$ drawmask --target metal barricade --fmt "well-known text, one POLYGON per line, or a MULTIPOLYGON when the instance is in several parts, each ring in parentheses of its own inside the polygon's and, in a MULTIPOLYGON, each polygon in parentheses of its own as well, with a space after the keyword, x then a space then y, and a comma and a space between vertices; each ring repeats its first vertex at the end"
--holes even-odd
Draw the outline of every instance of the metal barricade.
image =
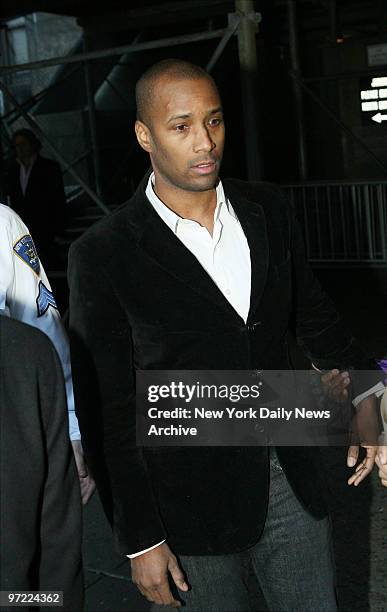
POLYGON ((324 182, 287 185, 283 187, 296 210, 298 219, 303 229, 307 256, 311 263, 328 264, 343 264, 353 266, 373 265, 387 266, 387 181, 324 182))

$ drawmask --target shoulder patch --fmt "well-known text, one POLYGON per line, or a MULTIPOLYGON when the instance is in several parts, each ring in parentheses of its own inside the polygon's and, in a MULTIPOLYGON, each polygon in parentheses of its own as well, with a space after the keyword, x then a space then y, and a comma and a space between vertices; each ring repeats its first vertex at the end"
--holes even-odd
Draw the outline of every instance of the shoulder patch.
POLYGON ((39 281, 39 292, 36 300, 38 317, 41 317, 48 309, 51 306, 56 309, 58 309, 55 299, 52 292, 46 287, 42 281, 39 281))
POLYGON ((16 242, 13 247, 14 252, 39 276, 40 270, 40 263, 39 259, 32 237, 29 235, 25 235, 16 242))

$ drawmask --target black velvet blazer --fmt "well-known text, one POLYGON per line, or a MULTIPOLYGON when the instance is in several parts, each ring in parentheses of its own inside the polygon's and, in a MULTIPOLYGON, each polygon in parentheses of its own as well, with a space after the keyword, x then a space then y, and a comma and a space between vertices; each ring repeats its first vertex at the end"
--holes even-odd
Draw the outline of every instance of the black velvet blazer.
POLYGON ((62 368, 54 347, 48 337, 39 330, 0 314, 0 414, 1 430, 0 463, 1 499, 0 510, 0 543, 1 551, 0 590, 18 591, 23 590, 64 591, 64 611, 78 611, 83 609, 83 582, 81 541, 82 537, 82 515, 79 482, 68 434, 68 421, 62 368))
MULTIPOLYGON (((245 549, 257 543, 264 524, 268 498, 268 451, 263 447, 137 448, 135 440, 135 396, 134 373, 136 369, 288 369, 287 332, 293 325, 299 341, 313 362, 323 368, 338 366, 369 367, 363 353, 343 327, 330 299, 324 294, 305 260, 301 236, 293 212, 277 188, 268 184, 226 180, 224 187, 248 240, 251 257, 251 303, 247 324, 242 320, 195 258, 159 217, 145 196, 147 175, 128 204, 93 227, 72 245, 69 258, 70 314, 73 368, 76 402, 82 435, 107 513, 113 525, 118 548, 122 553, 133 553, 149 547, 165 538, 175 552, 182 554, 221 554, 245 549)), ((317 469, 317 448, 278 448, 279 457, 290 482, 300 501, 315 517, 322 517, 326 512, 317 469)))

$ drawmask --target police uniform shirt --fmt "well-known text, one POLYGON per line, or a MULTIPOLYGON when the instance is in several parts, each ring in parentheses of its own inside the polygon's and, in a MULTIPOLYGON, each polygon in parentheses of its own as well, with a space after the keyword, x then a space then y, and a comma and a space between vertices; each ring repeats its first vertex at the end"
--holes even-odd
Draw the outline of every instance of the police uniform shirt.
POLYGON ((0 313, 38 328, 48 336, 55 346, 62 365, 65 380, 69 420, 69 431, 71 440, 77 440, 81 438, 74 407, 74 400, 68 339, 47 277, 39 258, 28 229, 17 214, 7 206, 0 204, 0 313))

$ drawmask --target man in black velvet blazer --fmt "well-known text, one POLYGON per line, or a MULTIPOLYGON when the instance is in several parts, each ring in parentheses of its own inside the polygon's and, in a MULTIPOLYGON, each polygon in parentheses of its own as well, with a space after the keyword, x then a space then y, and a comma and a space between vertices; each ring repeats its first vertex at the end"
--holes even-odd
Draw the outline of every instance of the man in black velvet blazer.
POLYGON ((0 316, 0 408, 1 430, 0 461, 0 551, 0 590, 14 591, 64 591, 63 610, 79 612, 83 609, 83 581, 81 547, 82 516, 79 484, 73 455, 68 435, 67 410, 62 368, 54 347, 45 334, 30 326, 4 316, 0 316))
MULTIPOLYGON (((329 298, 322 291, 305 260, 301 236, 293 212, 278 189, 272 185, 229 180, 217 184, 224 140, 224 128, 221 105, 215 83, 203 70, 186 62, 167 60, 152 67, 137 83, 138 120, 136 126, 138 142, 150 154, 154 175, 146 176, 127 205, 90 229, 71 247, 69 259, 70 311, 74 387, 82 437, 119 550, 131 557, 133 579, 147 598, 159 604, 180 605, 168 582, 168 573, 189 610, 247 610, 249 605, 244 571, 252 564, 271 610, 336 610, 328 528, 317 448, 277 448, 276 452, 262 447, 142 448, 136 446, 135 369, 212 370, 289 369, 287 334, 293 328, 302 348, 318 368, 366 368, 370 365, 360 348, 345 330, 329 298), (174 230, 175 224, 190 218, 206 240, 213 232, 221 185, 227 201, 220 214, 239 232, 241 249, 248 245, 251 268, 251 284, 248 313, 244 318, 174 230)), ((373 463, 372 451, 352 481, 359 482, 373 463)))

